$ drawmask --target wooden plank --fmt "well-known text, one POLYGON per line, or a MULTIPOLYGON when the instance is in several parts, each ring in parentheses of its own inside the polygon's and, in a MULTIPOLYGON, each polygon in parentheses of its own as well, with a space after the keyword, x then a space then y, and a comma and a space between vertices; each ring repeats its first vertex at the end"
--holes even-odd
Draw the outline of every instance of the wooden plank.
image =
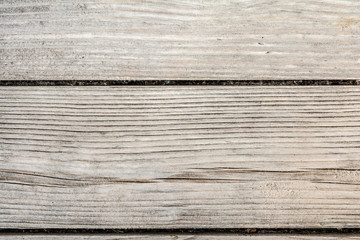
POLYGON ((263 240, 261 239, 270 240, 294 240, 292 239, 301 240, 335 240, 360 239, 360 237, 351 235, 332 235, 326 236, 317 235, 313 236, 293 235, 262 235, 254 236, 236 235, 216 234, 209 235, 205 234, 197 235, 160 234, 162 235, 156 234, 126 234, 124 235, 72 235, 74 236, 64 235, 10 235, 0 236, 0 240, 2 239, 11 240, 30 240, 34 239, 39 240, 84 240, 84 239, 89 240, 107 240, 130 239, 135 240, 139 239, 144 240, 176 240, 216 240, 220 239, 229 240, 263 240))
POLYGON ((0 87, 0 228, 164 228, 360 228, 360 164, 359 160, 360 152, 360 87, 271 87, 169 86, 158 87, 0 87))
POLYGON ((63 80, 67 79, 87 80, 91 79, 152 80, 176 79, 191 80, 231 80, 271 80, 286 79, 295 80, 318 79, 360 79, 360 2, 356 0, 305 0, 283 1, 253 0, 111 0, 1 0, 0 8, 0 79, 7 80, 51 79, 63 80))

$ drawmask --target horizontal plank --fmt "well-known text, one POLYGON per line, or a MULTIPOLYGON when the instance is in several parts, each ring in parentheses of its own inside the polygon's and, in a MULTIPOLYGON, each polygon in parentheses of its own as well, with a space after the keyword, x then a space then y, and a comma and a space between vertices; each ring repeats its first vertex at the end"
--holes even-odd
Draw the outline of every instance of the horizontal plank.
POLYGON ((121 229, 222 228, 360 228, 360 112, 360 88, 350 86, 328 87, 249 87, 195 86, 131 87, 0 87, 0 228, 117 228, 121 229))
POLYGON ((220 239, 227 240, 263 240, 261 239, 270 240, 291 240, 295 239, 308 240, 335 240, 360 239, 360 237, 356 236, 348 235, 324 235, 326 236, 318 235, 313 236, 293 235, 263 235, 253 236, 237 235, 215 234, 210 235, 206 234, 197 235, 177 234, 123 234, 125 235, 120 234, 114 235, 108 234, 110 235, 10 235, 0 236, 0 240, 29 240, 70 240, 110 240, 128 239, 135 240, 190 240, 216 240, 220 239))
POLYGON ((360 2, 356 0, 305 0, 283 1, 253 0, 119 0, 1 0, 0 5, 0 80, 67 80, 71 79, 84 80, 140 80, 172 80, 176 79, 189 80, 260 80, 353 79, 360 79, 360 2))

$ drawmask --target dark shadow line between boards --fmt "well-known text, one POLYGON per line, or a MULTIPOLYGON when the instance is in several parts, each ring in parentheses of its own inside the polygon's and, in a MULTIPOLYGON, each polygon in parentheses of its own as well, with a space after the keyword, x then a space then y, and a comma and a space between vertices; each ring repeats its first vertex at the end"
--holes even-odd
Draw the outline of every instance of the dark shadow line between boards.
POLYGON ((24 80, 0 80, 0 86, 174 86, 179 85, 187 86, 201 85, 224 86, 328 86, 351 85, 360 85, 360 79, 340 80, 319 80, 313 79, 315 80, 94 80, 24 80))
POLYGON ((295 235, 360 235, 360 228, 343 228, 339 229, 329 228, 265 228, 267 229, 259 228, 196 228, 192 229, 188 228, 170 229, 92 229, 78 228, 74 229, 56 228, 48 228, 46 229, 0 229, 0 236, 9 235, 82 235, 117 235, 115 234, 123 235, 127 234, 136 235, 144 234, 153 235, 186 235, 190 234, 195 235, 207 234, 242 235, 284 235, 288 234, 295 235))

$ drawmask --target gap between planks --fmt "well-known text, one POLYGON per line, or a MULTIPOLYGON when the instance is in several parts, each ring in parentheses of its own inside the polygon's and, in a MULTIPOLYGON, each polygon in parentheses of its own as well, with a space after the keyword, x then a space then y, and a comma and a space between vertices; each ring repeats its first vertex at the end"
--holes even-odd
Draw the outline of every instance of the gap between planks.
POLYGON ((23 235, 10 235, 0 236, 0 240, 49 240, 96 240, 117 240, 121 239, 142 240, 209 240, 252 240, 295 240, 293 239, 300 240, 349 240, 353 239, 356 240, 360 239, 358 236, 346 235, 310 236, 294 235, 271 235, 247 236, 237 235, 215 234, 209 235, 205 234, 201 235, 171 234, 167 235, 149 234, 141 234, 137 235, 133 234, 100 235, 65 235, 23 235))

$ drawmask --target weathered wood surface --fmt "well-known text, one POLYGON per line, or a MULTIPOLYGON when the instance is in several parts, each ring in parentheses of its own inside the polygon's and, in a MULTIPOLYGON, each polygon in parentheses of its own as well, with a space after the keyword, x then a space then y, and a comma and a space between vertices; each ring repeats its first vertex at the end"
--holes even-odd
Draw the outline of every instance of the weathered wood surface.
POLYGON ((360 227, 360 87, 228 87, 214 86, 191 87, 178 86, 168 87, 0 87, 0 228, 248 228, 331 228, 360 227))
POLYGON ((308 240, 341 240, 354 239, 359 240, 360 237, 349 235, 336 235, 322 236, 316 235, 312 236, 294 235, 263 235, 255 236, 233 235, 218 234, 214 235, 210 235, 206 234, 202 235, 189 235, 167 234, 141 234, 137 235, 131 234, 125 235, 75 235, 71 236, 67 235, 17 235, 19 236, 13 235, 0 236, 0 240, 36 240, 86 240, 118 240, 122 239, 141 240, 264 240, 308 240))
POLYGON ((360 79, 360 0, 304 0, 282 1, 256 0, 89 0, 1 0, 0 5, 0 79, 28 80, 33 79, 79 79, 130 79, 134 80, 143 79, 213 79, 217 80, 230 79, 240 80, 257 79, 360 79))

